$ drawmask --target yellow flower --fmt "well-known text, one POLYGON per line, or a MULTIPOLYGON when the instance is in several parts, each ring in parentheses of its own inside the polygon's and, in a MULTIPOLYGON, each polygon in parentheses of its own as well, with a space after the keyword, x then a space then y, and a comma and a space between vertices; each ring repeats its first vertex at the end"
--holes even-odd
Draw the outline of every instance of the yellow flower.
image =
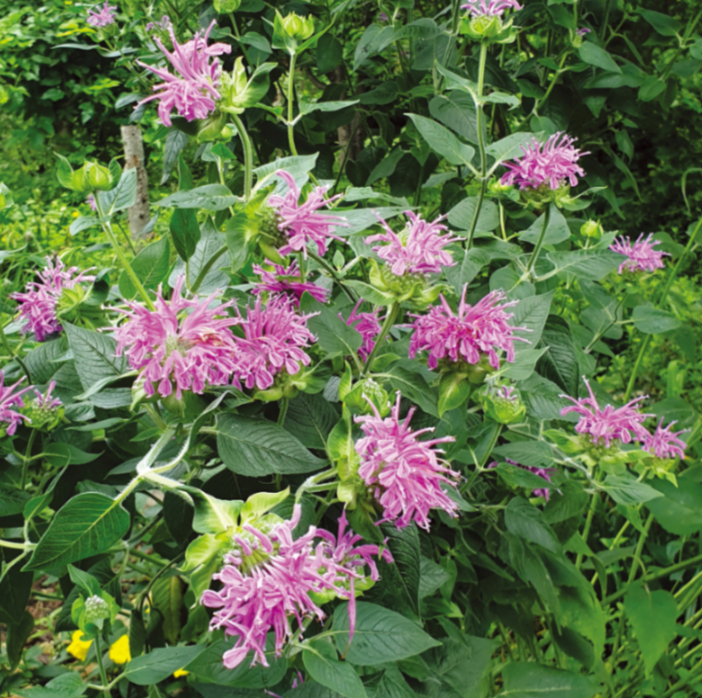
POLYGON ((80 213, 78 211, 74 211, 72 214, 73 218, 75 218, 79 217, 80 213))
POLYGON ((129 640, 127 635, 123 635, 109 647, 109 658, 116 664, 125 664, 131 660, 129 645, 129 640))
POLYGON ((89 649, 92 643, 92 640, 85 641, 81 639, 84 633, 80 630, 76 630, 72 635, 70 644, 67 649, 68 653, 80 661, 85 661, 89 649))
POLYGON ((181 668, 181 669, 176 670, 173 674, 174 678, 179 678, 183 676, 185 676, 189 674, 189 672, 181 668))

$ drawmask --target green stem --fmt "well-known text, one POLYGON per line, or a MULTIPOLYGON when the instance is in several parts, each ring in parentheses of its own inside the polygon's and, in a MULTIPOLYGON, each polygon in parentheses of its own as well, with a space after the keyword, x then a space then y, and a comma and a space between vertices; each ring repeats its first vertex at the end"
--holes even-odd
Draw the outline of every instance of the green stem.
POLYGON ((279 413, 277 421, 277 425, 283 426, 285 421, 288 409, 289 403, 289 398, 284 397, 280 400, 279 407, 279 413))
POLYGON ((25 455, 23 459, 22 473, 21 480, 20 489, 24 490, 26 486, 29 465, 31 461, 31 450, 36 436, 37 430, 32 428, 31 430, 25 455))
POLYGON ((321 257, 314 253, 315 252, 308 251, 309 256, 318 264, 323 268, 331 275, 335 282, 339 284, 342 289, 349 299, 355 304, 358 300, 353 291, 347 288, 339 277, 334 267, 321 257))
POLYGON ((95 649, 97 662, 102 685, 102 691, 110 694, 110 689, 109 684, 105 670, 104 665, 101 646, 100 635, 98 634, 95 638, 95 649))
MULTIPOLYGON (((143 285, 134 271, 121 246, 118 242, 113 232, 109 221, 105 221, 101 225, 124 269, 149 310, 154 311, 155 307, 143 285)), ((95 195, 95 200, 99 215, 101 219, 105 217, 102 207, 99 200, 99 196, 95 195)))
MULTIPOLYGON (((592 495, 592 496, 582 536, 583 540, 587 544, 588 539, 592 524, 598 500, 598 491, 596 488, 592 495)), ((575 565, 579 570, 583 559, 583 553, 577 553, 575 565)))
POLYGON ((244 198, 248 201, 251 195, 253 180, 253 150, 250 138, 245 128, 242 120, 235 114, 230 114, 231 117, 236 127, 242 144, 244 155, 244 198))
POLYGON ((298 155, 294 139, 293 113, 294 109, 294 74, 296 59, 296 54, 292 53, 290 61, 288 86, 287 101, 287 119, 288 137, 291 155, 296 156, 298 155))
MULTIPOLYGON (((695 243, 695 238, 702 225, 702 219, 701 217, 691 234, 686 246, 678 260, 668 276, 668 278, 659 300, 655 307, 658 308, 666 301, 668 294, 673 282, 679 271, 683 261, 695 243)), ((638 372, 651 337, 651 335, 646 335, 639 351, 634 367, 633 371, 628 383, 624 398, 625 402, 629 400, 633 390, 638 372)))
POLYGON ((550 219, 550 204, 546 209, 544 216, 544 220, 540 234, 536 244, 527 264, 527 268, 526 269, 527 273, 530 273, 535 264, 543 244, 550 219))
MULTIPOLYGON (((476 205, 467 239, 466 249, 471 249, 476 228, 484 199, 486 187, 487 160, 485 136, 483 104, 478 102, 476 105, 476 124, 480 157, 480 188, 476 205)), ((478 98, 482 97, 484 87, 484 83, 488 45, 486 42, 481 42, 480 49, 477 94, 478 98)))
POLYGON ((395 321, 400 310, 399 303, 395 302, 391 307, 386 317, 380 332, 375 341, 375 344, 366 361, 362 373, 367 374, 377 353, 377 352, 387 336, 395 321))
POLYGON ((3 547, 11 549, 24 550, 35 547, 35 545, 30 543, 16 543, 0 539, 0 547, 3 547))

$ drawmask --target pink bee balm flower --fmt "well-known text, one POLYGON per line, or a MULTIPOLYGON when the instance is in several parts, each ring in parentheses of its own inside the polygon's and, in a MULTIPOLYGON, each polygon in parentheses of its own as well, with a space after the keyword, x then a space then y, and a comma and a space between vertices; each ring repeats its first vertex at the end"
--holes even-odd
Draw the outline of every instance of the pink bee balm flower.
POLYGON ((349 227, 344 218, 318 213, 319 209, 340 198, 341 194, 326 200, 324 196, 329 187, 315 187, 303 204, 298 203, 300 192, 291 174, 283 170, 277 170, 276 175, 282 178, 288 185, 288 191, 285 196, 273 195, 269 198, 268 204, 278 211, 278 229, 288 235, 288 243, 279 249, 280 254, 285 255, 295 252, 302 252, 306 259, 308 241, 316 244, 319 257, 326 253, 327 244, 329 237, 343 242, 343 239, 333 234, 334 227, 349 227))
POLYGON ((57 257, 53 263, 51 257, 46 256, 47 265, 39 274, 40 282, 31 282, 27 284, 25 293, 15 293, 9 296, 20 303, 19 315, 28 321, 22 328, 23 332, 33 332, 37 341, 42 342, 47 336, 62 330, 57 314, 57 307, 64 289, 73 289, 79 282, 92 282, 95 277, 79 271, 77 267, 66 268, 64 263, 57 257))
POLYGON ((490 293, 473 306, 465 302, 467 283, 463 289, 457 313, 455 314, 441 294, 441 305, 430 308, 428 314, 421 316, 415 315, 414 332, 410 341, 409 352, 410 358, 414 358, 417 353, 425 350, 429 352, 428 363, 429 368, 436 368, 440 359, 448 358, 454 362, 463 360, 471 364, 477 364, 483 354, 488 356, 490 365, 495 369, 499 369, 500 361, 497 350, 504 350, 507 362, 514 362, 514 341, 528 341, 514 336, 514 330, 527 331, 525 327, 512 327, 507 321, 514 315, 504 310, 515 305, 519 301, 512 301, 498 305, 507 298, 503 291, 494 291, 490 293))
POLYGON ((633 272, 642 271, 647 271, 652 272, 657 269, 664 268, 663 256, 670 256, 669 254, 653 248, 661 242, 657 240, 653 240, 653 234, 649 234, 647 238, 643 239, 642 233, 633 244, 629 238, 622 237, 615 239, 615 243, 610 246, 609 249, 625 256, 628 258, 618 267, 618 273, 622 274, 625 269, 633 272))
MULTIPOLYGON (((551 482, 551 474, 558 471, 554 468, 542 468, 534 466, 528 466, 520 464, 506 457, 506 462, 513 465, 528 471, 544 479, 549 483, 551 482)), ((532 490, 532 496, 539 497, 544 497, 545 501, 548 502, 550 495, 550 489, 545 487, 532 490)), ((490 469, 494 468, 498 466, 498 462, 494 461, 486 467, 490 469)))
MULTIPOLYGON (((344 533, 345 519, 339 523, 339 541, 329 532, 311 526, 307 533, 293 540, 292 533, 300 518, 300 507, 296 504, 292 519, 275 525, 267 534, 245 523, 242 533, 234 536, 235 550, 224 557, 225 567, 212 578, 221 582, 222 588, 217 591, 204 591, 201 601, 203 605, 216 609, 210 626, 211 630, 222 628, 227 636, 237 638, 235 646, 223 655, 224 667, 233 668, 243 662, 249 652, 253 651, 252 665, 269 666, 265 654, 266 634, 272 630, 275 635, 275 655, 280 656, 289 638, 302 636, 303 620, 316 618, 321 622, 326 616, 309 594, 333 591, 336 596, 350 600, 354 593, 351 586, 353 579, 363 578, 362 566, 368 563, 373 578, 377 578, 377 568, 369 556, 381 553, 376 545, 353 546, 360 539, 351 532, 344 533), (297 621, 298 630, 291 628, 293 619, 297 621)), ((382 556, 391 561, 389 553, 382 556)))
POLYGON ((575 404, 566 407, 561 410, 562 417, 571 412, 578 414, 581 418, 575 428, 576 433, 589 434, 592 442, 596 444, 603 441, 608 448, 613 440, 619 440, 623 443, 629 443, 633 440, 643 441, 651 436, 643 426, 643 420, 654 415, 641 413, 636 405, 645 398, 641 397, 631 401, 618 409, 609 404, 602 409, 599 405, 588 381, 583 378, 589 393, 589 397, 576 399, 566 395, 559 396, 569 400, 575 404))
POLYGON ((0 422, 6 422, 5 433, 10 436, 14 435, 18 426, 22 421, 31 422, 28 417, 20 413, 12 408, 22 408, 26 405, 22 396, 27 392, 32 389, 32 385, 15 392, 18 385, 23 382, 24 378, 22 378, 11 386, 4 386, 4 373, 0 370, 0 422))
POLYGON ((316 339, 306 326, 306 320, 313 315, 301 315, 297 314, 290 300, 283 296, 277 295, 269 299, 264 309, 261 305, 261 297, 257 298, 255 306, 247 308, 247 317, 243 318, 240 313, 237 322, 245 337, 235 337, 236 347, 236 363, 233 382, 239 389, 243 383, 246 388, 264 390, 272 387, 276 375, 286 370, 288 374, 296 374, 302 365, 308 366, 312 360, 303 350, 316 339))
POLYGON ((307 292, 316 300, 321 303, 327 302, 330 291, 310 282, 302 282, 297 262, 293 260, 287 268, 266 260, 265 263, 273 267, 274 271, 265 270, 259 265, 253 265, 253 272, 260 276, 261 280, 252 291, 253 294, 258 295, 265 291, 273 293, 281 293, 289 296, 298 307, 303 293, 307 292))
POLYGON ((97 212, 97 205, 96 200, 94 194, 90 193, 92 194, 87 195, 86 202, 90 207, 93 212, 97 212))
POLYGON ((383 508, 383 521, 394 521, 397 528, 404 528, 413 520, 420 526, 428 530, 430 526, 429 513, 431 509, 441 509, 453 516, 457 515, 458 507, 442 488, 442 484, 453 489, 460 474, 449 468, 447 463, 437 456, 444 451, 434 448, 437 444, 455 441, 453 435, 423 442, 418 439, 420 435, 435 430, 429 427, 415 432, 408 426, 416 408, 411 408, 404 421, 400 422, 400 392, 389 417, 383 419, 374 404, 369 401, 374 414, 354 417, 366 436, 356 441, 355 448, 360 457, 359 476, 370 489, 376 499, 383 508))
POLYGON ((460 238, 440 234, 448 228, 439 223, 447 217, 443 215, 430 223, 410 211, 404 213, 411 221, 400 234, 395 233, 383 219, 379 219, 386 232, 365 238, 365 244, 382 241, 389 244, 372 248, 378 256, 390 264, 392 273, 396 275, 440 273, 445 266, 454 266, 456 263, 449 252, 442 248, 460 238))
POLYGON ((115 6, 109 6, 107 0, 106 0, 103 6, 97 11, 91 9, 88 12, 87 23, 95 27, 102 27, 110 25, 116 21, 114 11, 118 8, 115 6))
POLYGON ((147 395, 152 396, 156 389, 162 397, 170 396, 175 382, 177 400, 185 389, 201 395, 206 386, 227 385, 236 366, 235 357, 237 349, 229 327, 237 323, 237 318, 229 318, 224 311, 232 303, 226 303, 214 308, 209 308, 216 294, 202 301, 185 299, 180 295, 185 276, 180 276, 176 282, 170 302, 165 302, 160 286, 157 294, 156 309, 152 311, 136 303, 128 303, 130 311, 121 311, 130 319, 116 329, 117 355, 125 353, 132 368, 141 371, 147 395))
POLYGON ((217 57, 210 63, 212 57, 231 52, 231 46, 223 43, 216 43, 208 46, 207 41, 215 21, 213 20, 202 37, 200 32, 196 33, 192 40, 182 45, 178 44, 172 26, 168 27, 174 49, 172 53, 165 48, 159 38, 155 37, 154 40, 171 64, 176 73, 175 75, 166 69, 153 67, 140 61, 136 62, 165 81, 152 88, 158 93, 140 101, 137 106, 155 100, 160 100, 158 108, 159 117, 164 125, 171 127, 171 112, 175 108, 178 114, 188 121, 205 118, 216 109, 216 101, 221 97, 217 89, 221 71, 220 61, 217 57))
POLYGON ((59 407, 63 404, 60 399, 52 396, 52 393, 55 387, 56 383, 55 381, 51 381, 45 393, 40 393, 37 389, 34 390, 36 397, 33 401, 34 406, 42 410, 50 411, 59 407))
POLYGON ((677 437, 688 430, 682 430, 678 432, 671 432, 671 427, 677 422, 673 421, 665 428, 662 427, 663 420, 662 417, 656 430, 653 434, 647 434, 644 438, 644 450, 648 451, 659 458, 671 458, 678 457, 681 459, 685 459, 684 451, 687 445, 683 440, 677 437))
POLYGON ((537 188, 546 184, 553 190, 559 189, 567 180, 572 187, 578 184, 577 176, 585 176, 584 172, 580 166, 576 164, 578 160, 590 152, 582 152, 573 146, 575 139, 559 131, 542 144, 534 138, 531 144, 521 148, 524 156, 515 162, 506 162, 502 164, 510 170, 501 179, 501 183, 505 185, 518 184, 520 189, 537 188))
MULTIPOLYGON (((375 345, 375 339, 380 332, 382 328, 380 320, 378 316, 379 311, 367 312, 357 312, 362 300, 356 304, 345 323, 357 330, 362 336, 363 341, 358 353, 362 360, 365 361, 372 351, 375 345)), ((343 320, 343 316, 339 312, 339 318, 343 320)))
POLYGON ((585 27, 578 29, 576 32, 577 35, 582 37, 587 35, 587 34, 591 33, 592 29, 585 27))
POLYGON ((505 11, 511 9, 516 11, 523 8, 516 0, 470 0, 467 4, 461 5, 461 9, 468 10, 473 17, 492 16, 502 17, 505 11))

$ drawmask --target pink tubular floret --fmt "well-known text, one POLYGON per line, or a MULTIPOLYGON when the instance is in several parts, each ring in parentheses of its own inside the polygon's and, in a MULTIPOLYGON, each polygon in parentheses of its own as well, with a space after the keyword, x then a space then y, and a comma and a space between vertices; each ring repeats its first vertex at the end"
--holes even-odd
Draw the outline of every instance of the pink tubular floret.
POLYGON ((461 9, 468 10, 473 17, 492 16, 502 17, 505 11, 511 9, 517 11, 523 8, 516 0, 469 0, 469 2, 461 5, 461 9))
POLYGON ((288 184, 288 192, 283 196, 275 194, 270 197, 268 202, 271 207, 277 210, 279 230, 288 235, 288 243, 279 249, 281 256, 300 251, 307 257, 307 242, 315 243, 319 256, 324 256, 329 239, 344 240, 333 234, 334 227, 348 227, 346 221, 341 217, 319 213, 319 209, 325 207, 343 195, 338 195, 328 199, 324 198, 328 187, 315 187, 304 203, 299 203, 300 192, 291 174, 283 170, 279 170, 275 173, 288 184))
POLYGON ((516 305, 517 301, 501 303, 507 298, 503 291, 493 291, 472 306, 465 302, 467 284, 463 289, 458 309, 455 314, 441 294, 441 305, 432 307, 426 315, 416 316, 413 324, 414 332, 410 341, 409 356, 413 359, 418 352, 429 351, 428 366, 433 369, 437 367, 439 360, 447 358, 454 362, 462 360, 472 364, 478 363, 482 355, 487 355, 491 366, 498 370, 500 362, 497 350, 504 350, 507 362, 514 362, 514 341, 529 341, 512 335, 516 331, 529 331, 522 327, 513 327, 507 321, 514 315, 504 312, 506 308, 516 305))
POLYGON ((429 513, 430 509, 441 509, 452 516, 457 516, 458 506, 442 488, 454 488, 460 475, 449 468, 447 463, 437 456, 444 452, 434 446, 456 440, 451 436, 420 442, 418 436, 434 430, 430 428, 414 431, 408 426, 416 408, 410 409, 404 421, 400 421, 399 413, 401 396, 398 391, 395 404, 389 417, 382 418, 377 409, 369 400, 374 414, 354 417, 355 421, 360 424, 365 436, 356 442, 355 448, 361 459, 358 474, 383 508, 383 521, 393 521, 398 528, 406 527, 411 521, 428 530, 430 526, 429 513))
POLYGON ((629 237, 619 237, 608 249, 628 257, 618 268, 618 273, 622 274, 625 269, 633 272, 642 271, 647 271, 652 272, 658 269, 664 268, 663 256, 671 256, 667 253, 653 248, 661 242, 653 239, 653 234, 650 234, 643 240, 643 232, 633 244, 629 237))
POLYGON ((31 419, 12 408, 23 408, 25 405, 23 395, 34 387, 32 386, 26 387, 16 392, 15 389, 25 380, 22 378, 10 386, 4 386, 4 372, 0 370, 0 422, 6 422, 6 434, 10 436, 15 434, 17 426, 24 421, 31 424, 31 419))

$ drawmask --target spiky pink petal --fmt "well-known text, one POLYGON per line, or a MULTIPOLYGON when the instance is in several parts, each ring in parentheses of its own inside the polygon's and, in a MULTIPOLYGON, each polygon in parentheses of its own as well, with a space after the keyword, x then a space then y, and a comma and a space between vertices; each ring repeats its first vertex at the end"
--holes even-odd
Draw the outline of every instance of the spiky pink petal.
POLYGON ((487 355, 491 366, 498 370, 500 361, 497 351, 502 349, 508 362, 514 362, 514 341, 529 341, 512 335, 515 330, 527 331, 525 327, 512 327, 508 321, 514 314, 504 312, 506 308, 516 305, 518 301, 503 302, 507 296, 501 291, 492 291, 473 306, 465 302, 467 283, 463 289, 457 313, 452 310, 441 294, 441 305, 431 307, 426 315, 415 315, 414 332, 410 341, 409 356, 413 359, 419 351, 429 351, 428 366, 433 369, 437 367, 439 360, 447 358, 455 362, 463 360, 471 364, 478 363, 482 355, 487 355))
POLYGON ((6 422, 6 434, 10 436, 15 434, 17 427, 23 421, 31 423, 31 419, 12 408, 23 408, 25 405, 23 395, 34 387, 32 386, 24 388, 15 392, 15 389, 24 381, 24 377, 10 386, 4 386, 4 372, 0 370, 0 422, 6 422))
POLYGON ((628 257, 618 268, 618 273, 622 274, 625 269, 633 272, 642 271, 647 271, 652 272, 658 269, 664 268, 663 256, 670 256, 668 253, 654 249, 655 246, 661 244, 659 240, 653 240, 653 234, 650 234, 643 240, 643 232, 633 244, 629 237, 620 236, 608 249, 628 257))
POLYGON ((288 243, 279 249, 281 256, 300 251, 307 258, 307 244, 312 241, 317 247, 318 256, 324 256, 329 239, 344 240, 333 234, 334 227, 348 227, 346 221, 341 217, 319 213, 318 210, 328 205, 342 196, 341 194, 325 200, 325 194, 329 187, 315 187, 304 203, 299 203, 300 192, 291 174, 283 170, 277 170, 276 175, 282 178, 288 185, 286 196, 272 195, 268 202, 271 207, 277 210, 278 220, 278 229, 288 236, 288 243))
POLYGON ((431 509, 441 509, 453 516, 457 515, 458 507, 441 486, 453 489, 460 475, 449 468, 447 463, 438 457, 443 451, 435 447, 439 444, 455 441, 453 435, 421 442, 418 437, 434 429, 430 428, 414 431, 408 426, 416 408, 411 409, 402 423, 399 416, 401 395, 398 391, 395 405, 387 418, 382 418, 375 405, 369 401, 374 414, 354 417, 355 421, 360 424, 365 436, 356 442, 355 448, 360 457, 359 476, 370 489, 376 499, 383 508, 383 521, 393 521, 398 528, 406 527, 414 520, 418 525, 428 530, 430 526, 429 513, 431 509))
POLYGON ((95 277, 79 271, 78 267, 72 267, 66 268, 63 262, 57 257, 54 263, 48 255, 46 259, 47 265, 39 274, 40 281, 27 283, 26 293, 15 293, 9 296, 20 303, 19 314, 28 322, 22 327, 23 332, 33 332, 37 341, 42 342, 49 335, 62 330, 57 314, 57 306, 64 289, 73 289, 79 282, 92 282, 95 277))
POLYGON ((662 417, 656 429, 653 434, 647 434, 644 439, 644 449, 659 458, 671 458, 678 457, 685 460, 685 451, 687 444, 678 436, 688 430, 683 430, 676 432, 671 432, 671 428, 676 422, 675 420, 663 428, 663 419, 662 417))
POLYGON ((116 21, 115 12, 117 8, 116 6, 109 6, 107 0, 105 0, 104 5, 98 8, 98 10, 90 9, 86 20, 89 25, 96 27, 102 27, 110 25, 116 21))
POLYGON ((531 144, 521 147, 524 156, 514 162, 505 162, 501 164, 510 170, 501 179, 501 183, 507 185, 517 184, 520 189, 536 188, 547 183, 551 190, 559 189, 566 181, 572 186, 576 186, 578 182, 578 176, 582 177, 586 174, 576 162, 590 152, 583 152, 573 146, 576 139, 569 136, 563 132, 558 132, 547 139, 546 143, 541 143, 534 138, 531 144))
POLYGON ((468 10, 473 17, 490 16, 497 16, 502 17, 505 11, 511 9, 516 11, 523 8, 516 0, 470 0, 467 4, 461 5, 461 9, 468 10))
POLYGON ((116 329, 117 355, 125 353, 132 368, 140 371, 143 378, 145 391, 150 397, 157 390, 162 397, 170 396, 175 385, 177 398, 181 399, 183 390, 201 394, 207 386, 227 385, 236 366, 235 357, 237 350, 230 327, 238 322, 237 318, 228 317, 224 311, 231 303, 209 308, 217 293, 202 301, 197 299, 187 300, 180 295, 185 277, 181 275, 176 282, 170 302, 165 300, 159 287, 155 304, 156 309, 152 311, 136 303, 128 303, 130 311, 122 311, 129 319, 116 329))
POLYGON ((440 273, 443 267, 452 266, 456 264, 449 252, 443 249, 447 245, 458 240, 457 236, 441 235, 448 227, 440 223, 447 216, 441 216, 432 222, 425 221, 411 211, 404 212, 410 221, 401 233, 395 233, 383 219, 378 217, 386 232, 367 237, 364 243, 383 242, 388 244, 372 247, 378 256, 390 265, 394 275, 440 273))
MULTIPOLYGON (((380 318, 378 317, 379 311, 367 312, 357 312, 363 300, 360 300, 354 307, 345 323, 357 330, 362 336, 362 344, 358 351, 359 355, 364 362, 372 351, 375 345, 375 339, 381 331, 382 327, 380 318)), ((343 320, 343 316, 339 312, 339 318, 343 320)))

